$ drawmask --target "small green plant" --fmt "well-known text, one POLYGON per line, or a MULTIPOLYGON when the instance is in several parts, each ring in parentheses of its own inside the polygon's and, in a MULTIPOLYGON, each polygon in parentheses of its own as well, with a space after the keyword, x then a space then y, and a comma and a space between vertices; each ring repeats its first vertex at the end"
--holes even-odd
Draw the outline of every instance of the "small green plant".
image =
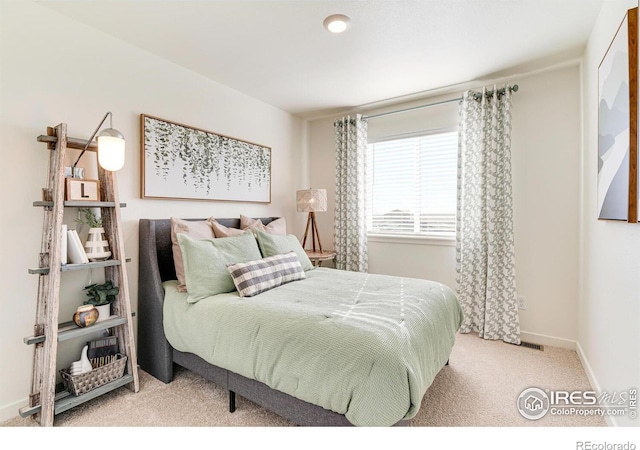
POLYGON ((83 304, 90 304, 94 306, 99 306, 114 303, 119 292, 119 288, 113 285, 111 281, 108 281, 102 284, 94 284, 87 286, 83 289, 87 291, 88 298, 83 304))
POLYGON ((103 226, 102 222, 102 218, 96 214, 94 210, 90 208, 80 208, 78 211, 81 217, 77 218, 75 223, 85 224, 92 228, 100 228, 103 226))

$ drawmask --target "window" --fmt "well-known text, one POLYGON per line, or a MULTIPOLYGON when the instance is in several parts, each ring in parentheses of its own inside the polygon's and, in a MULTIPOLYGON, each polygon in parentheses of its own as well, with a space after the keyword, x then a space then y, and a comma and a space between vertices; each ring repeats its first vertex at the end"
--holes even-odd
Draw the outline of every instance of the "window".
POLYGON ((369 174, 367 182, 368 192, 368 232, 374 234, 411 235, 423 235, 437 237, 455 237, 456 218, 457 174, 457 155, 458 141, 457 132, 439 132, 431 134, 391 139, 368 144, 369 174))

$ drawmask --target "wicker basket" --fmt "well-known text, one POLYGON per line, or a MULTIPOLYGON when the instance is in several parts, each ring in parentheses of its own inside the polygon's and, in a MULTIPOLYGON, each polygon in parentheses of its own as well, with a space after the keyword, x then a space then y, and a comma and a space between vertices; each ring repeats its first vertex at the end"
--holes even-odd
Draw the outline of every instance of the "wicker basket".
POLYGON ((117 358, 114 362, 109 363, 85 373, 78 375, 72 375, 65 369, 61 370, 60 372, 65 389, 73 395, 78 396, 86 393, 107 383, 117 380, 123 376, 127 360, 127 356, 121 354, 117 354, 117 358))

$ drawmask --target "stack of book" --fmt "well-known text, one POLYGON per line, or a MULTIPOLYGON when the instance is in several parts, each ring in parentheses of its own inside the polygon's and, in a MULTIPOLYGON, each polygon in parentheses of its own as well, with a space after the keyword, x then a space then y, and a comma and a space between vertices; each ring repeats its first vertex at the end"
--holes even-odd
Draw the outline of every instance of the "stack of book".
MULTIPOLYGON (((68 230, 66 238, 67 244, 67 250, 68 262, 72 264, 82 264, 90 262, 88 258, 76 230, 68 230)), ((63 258, 63 263, 65 263, 65 259, 63 258)))

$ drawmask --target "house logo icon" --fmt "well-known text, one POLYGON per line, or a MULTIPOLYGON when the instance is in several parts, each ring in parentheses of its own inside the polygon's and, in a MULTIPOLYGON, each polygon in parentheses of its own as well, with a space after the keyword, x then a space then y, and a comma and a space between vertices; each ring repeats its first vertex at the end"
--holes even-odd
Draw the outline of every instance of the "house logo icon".
POLYGON ((517 402, 517 408, 522 416, 530 420, 537 420, 545 416, 548 412, 550 403, 548 395, 542 390, 538 388, 527 388, 519 396, 517 402))

